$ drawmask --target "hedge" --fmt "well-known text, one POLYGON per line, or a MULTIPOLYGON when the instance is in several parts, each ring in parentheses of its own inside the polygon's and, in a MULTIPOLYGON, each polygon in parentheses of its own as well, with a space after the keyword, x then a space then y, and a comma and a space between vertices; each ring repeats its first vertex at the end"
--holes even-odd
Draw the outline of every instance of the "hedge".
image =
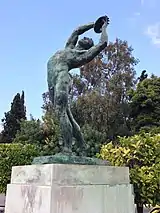
POLYGON ((117 145, 111 142, 106 145, 103 145, 100 152, 101 153, 96 156, 108 161, 114 166, 128 166, 130 169, 130 176, 131 182, 134 186, 135 198, 135 203, 139 205, 144 204, 144 205, 149 204, 152 206, 159 205, 160 203, 160 134, 153 135, 148 133, 144 133, 141 135, 135 135, 131 137, 119 137, 119 144, 117 145))
POLYGON ((12 166, 25 165, 30 165, 34 157, 38 156, 39 152, 38 148, 36 146, 28 144, 27 145, 17 144, 0 144, 0 193, 5 193, 6 191, 7 184, 11 183, 10 182, 12 166))

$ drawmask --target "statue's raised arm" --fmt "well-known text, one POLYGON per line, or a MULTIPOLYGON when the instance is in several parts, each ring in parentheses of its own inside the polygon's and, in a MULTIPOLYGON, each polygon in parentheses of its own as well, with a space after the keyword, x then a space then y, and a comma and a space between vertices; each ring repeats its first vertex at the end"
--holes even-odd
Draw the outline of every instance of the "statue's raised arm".
POLYGON ((77 43, 79 36, 80 35, 81 35, 87 31, 93 28, 94 26, 94 22, 93 22, 80 26, 76 29, 75 29, 69 38, 66 44, 65 48, 74 48, 77 43))
MULTIPOLYGON (((96 57, 101 51, 107 47, 108 42, 108 38, 107 29, 108 23, 105 19, 101 24, 103 24, 100 29, 99 33, 101 33, 100 40, 98 44, 97 45, 93 45, 93 42, 91 46, 91 47, 85 50, 83 49, 77 49, 77 55, 76 60, 75 67, 79 67, 87 63, 88 63, 96 57)), ((85 45, 85 40, 88 40, 87 44, 88 43, 92 41, 90 40, 92 39, 86 38, 82 40, 85 45)))

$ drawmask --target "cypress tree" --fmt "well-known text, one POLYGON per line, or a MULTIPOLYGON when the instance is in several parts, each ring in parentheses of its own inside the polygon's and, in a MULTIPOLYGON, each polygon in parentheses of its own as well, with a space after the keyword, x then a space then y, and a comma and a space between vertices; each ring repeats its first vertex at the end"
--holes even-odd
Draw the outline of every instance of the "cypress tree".
POLYGON ((11 143, 15 137, 18 130, 20 130, 20 123, 22 119, 25 120, 26 120, 26 108, 24 102, 24 91, 22 91, 22 94, 18 93, 15 96, 12 103, 11 102, 11 107, 10 111, 9 111, 5 113, 5 117, 2 120, 3 126, 3 130, 1 134, 1 143, 11 143))

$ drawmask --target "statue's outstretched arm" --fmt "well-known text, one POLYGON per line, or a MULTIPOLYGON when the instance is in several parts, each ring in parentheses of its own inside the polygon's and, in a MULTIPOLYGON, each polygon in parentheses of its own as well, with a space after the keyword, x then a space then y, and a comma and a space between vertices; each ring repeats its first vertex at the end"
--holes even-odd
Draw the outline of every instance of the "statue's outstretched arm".
POLYGON ((87 51, 83 54, 78 57, 77 60, 78 66, 81 66, 87 63, 88 63, 94 59, 94 57, 96 57, 101 51, 107 47, 107 42, 102 42, 104 43, 99 43, 99 44, 92 47, 87 51))
POLYGON ((78 40, 78 36, 89 30, 94 27, 94 22, 90 23, 85 25, 83 25, 79 27, 75 30, 73 32, 67 42, 65 48, 70 47, 70 48, 74 48, 78 40))
POLYGON ((106 31, 107 25, 107 21, 102 27, 102 31, 100 40, 99 44, 92 47, 88 50, 81 54, 79 56, 77 59, 77 64, 78 62, 80 67, 81 66, 87 63, 88 63, 96 57, 101 51, 107 47, 108 39, 108 35, 106 31))

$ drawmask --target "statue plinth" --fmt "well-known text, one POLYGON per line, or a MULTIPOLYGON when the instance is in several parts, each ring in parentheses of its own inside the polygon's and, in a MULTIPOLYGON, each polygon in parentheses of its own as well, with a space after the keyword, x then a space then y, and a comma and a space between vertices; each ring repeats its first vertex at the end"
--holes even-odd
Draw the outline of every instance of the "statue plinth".
POLYGON ((45 164, 43 165, 17 166, 12 168, 11 184, 7 185, 6 206, 5 213, 12 213, 13 211, 17 213, 83 213, 87 213, 91 212, 102 213, 108 213, 112 212, 117 213, 123 213, 128 212, 133 213, 135 212, 134 203, 134 197, 132 187, 129 178, 129 169, 126 167, 118 167, 99 165, 88 165, 66 164, 45 164))

